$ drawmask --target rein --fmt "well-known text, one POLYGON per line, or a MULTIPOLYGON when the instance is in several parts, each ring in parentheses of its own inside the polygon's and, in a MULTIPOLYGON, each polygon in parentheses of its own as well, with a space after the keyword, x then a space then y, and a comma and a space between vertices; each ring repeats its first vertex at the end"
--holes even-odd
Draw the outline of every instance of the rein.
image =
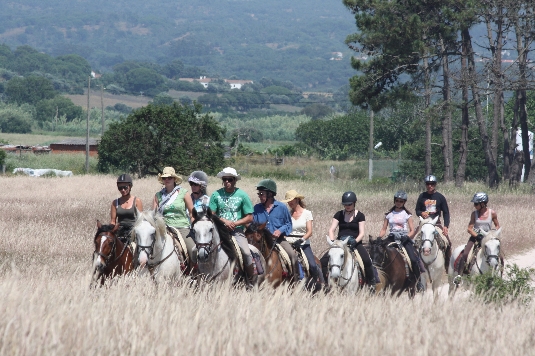
MULTIPOLYGON (((110 260, 115 253, 116 251, 117 237, 115 236, 107 235, 99 235, 102 237, 100 238, 105 237, 110 239, 113 241, 112 245, 112 249, 108 255, 105 255, 100 252, 95 251, 94 254, 96 254, 104 259, 104 267, 105 269, 110 261, 110 260)), ((127 246, 128 247, 126 243, 125 243, 121 252, 118 256, 115 257, 111 263, 114 263, 120 259, 126 250, 127 246)))

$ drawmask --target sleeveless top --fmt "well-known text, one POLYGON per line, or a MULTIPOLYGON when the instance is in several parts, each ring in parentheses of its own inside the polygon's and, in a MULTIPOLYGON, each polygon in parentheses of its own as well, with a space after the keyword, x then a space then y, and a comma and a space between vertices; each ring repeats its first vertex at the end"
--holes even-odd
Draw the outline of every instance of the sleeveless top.
POLYGON ((116 212, 117 220, 120 226, 120 229, 118 235, 121 236, 128 234, 133 227, 135 223, 136 219, 136 196, 134 199, 131 208, 127 209, 121 207, 119 203, 119 197, 116 201, 116 212))
MULTIPOLYGON (((185 196, 188 191, 184 188, 180 188, 175 194, 177 195, 173 202, 165 206, 163 212, 163 216, 165 221, 167 225, 178 228, 189 228, 190 226, 184 199, 185 196)), ((157 191, 156 196, 159 205, 162 200, 162 193, 157 191)))
POLYGON ((488 208, 488 216, 485 220, 481 219, 479 219, 479 215, 477 209, 475 212, 475 220, 474 229, 482 230, 486 232, 490 231, 491 230, 492 218, 492 210, 488 208))

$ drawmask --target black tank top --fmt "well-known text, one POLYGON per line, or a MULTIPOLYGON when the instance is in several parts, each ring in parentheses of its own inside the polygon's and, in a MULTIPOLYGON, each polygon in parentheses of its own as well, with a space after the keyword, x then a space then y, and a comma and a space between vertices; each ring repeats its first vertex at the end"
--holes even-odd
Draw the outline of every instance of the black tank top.
POLYGON ((119 235, 124 236, 123 234, 128 234, 134 225, 136 220, 136 198, 135 196, 131 208, 127 209, 122 208, 119 203, 119 199, 116 200, 116 214, 118 222, 120 226, 119 235))

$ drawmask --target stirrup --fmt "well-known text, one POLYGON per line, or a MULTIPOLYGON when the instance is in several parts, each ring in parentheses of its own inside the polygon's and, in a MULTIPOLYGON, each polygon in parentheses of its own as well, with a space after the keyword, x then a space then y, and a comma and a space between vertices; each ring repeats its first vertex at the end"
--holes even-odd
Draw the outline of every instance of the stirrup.
POLYGON ((459 273, 455 278, 454 276, 453 283, 456 285, 460 285, 462 282, 462 277, 459 273))

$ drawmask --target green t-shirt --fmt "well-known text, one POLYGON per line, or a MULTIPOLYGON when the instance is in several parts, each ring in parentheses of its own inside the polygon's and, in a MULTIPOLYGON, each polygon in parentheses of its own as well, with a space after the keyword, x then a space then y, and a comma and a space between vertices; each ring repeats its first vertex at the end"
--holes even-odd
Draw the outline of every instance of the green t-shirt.
MULTIPOLYGON (((180 188, 177 193, 176 199, 170 204, 164 207, 163 216, 165 221, 168 226, 179 228, 189 228, 190 224, 185 203, 184 198, 188 190, 184 188, 180 188)), ((159 205, 162 200, 162 193, 157 191, 156 196, 159 205)))
MULTIPOLYGON (((242 190, 236 187, 234 193, 227 193, 223 187, 213 193, 210 199, 209 208, 220 217, 232 221, 236 221, 242 219, 245 215, 253 213, 253 205, 248 195, 242 190)), ((243 228, 242 226, 238 226, 239 228, 243 228)))

